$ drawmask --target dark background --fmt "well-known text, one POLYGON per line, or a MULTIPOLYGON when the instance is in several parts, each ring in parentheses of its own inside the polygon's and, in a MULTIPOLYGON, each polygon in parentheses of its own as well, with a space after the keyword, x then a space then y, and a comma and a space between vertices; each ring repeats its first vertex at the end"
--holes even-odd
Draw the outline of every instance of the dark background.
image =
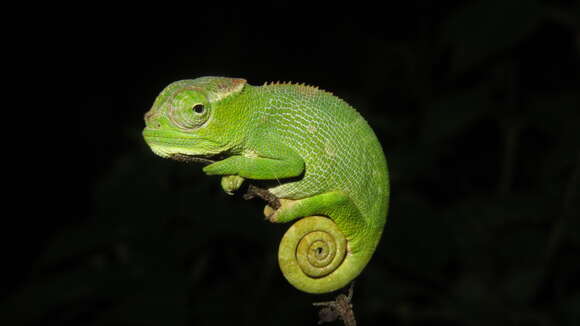
POLYGON ((67 29, 70 33, 63 56, 65 67, 79 74, 70 83, 82 89, 74 111, 79 113, 78 138, 90 148, 73 153, 82 159, 83 169, 69 169, 69 176, 84 183, 78 191, 83 196, 73 214, 43 220, 30 232, 11 268, 15 275, 0 303, 1 325, 274 325, 313 325, 319 320, 312 302, 333 299, 333 294, 318 296, 298 292, 285 281, 277 266, 276 249, 286 226, 270 224, 262 219, 263 202, 224 195, 217 177, 203 176, 200 166, 156 158, 142 141, 143 116, 159 92, 172 81, 209 75, 242 77, 255 86, 271 80, 305 82, 333 92, 357 108, 377 133, 389 162, 392 192, 388 223, 375 256, 356 283, 353 302, 359 325, 576 325, 580 319, 580 223, 578 218, 580 171, 580 7, 571 1, 494 1, 408 1, 375 8, 352 8, 352 4, 330 4, 326 8, 283 1, 269 7, 189 4, 188 8, 157 3, 152 14, 141 13, 142 6, 129 9, 106 7, 79 9, 67 29))

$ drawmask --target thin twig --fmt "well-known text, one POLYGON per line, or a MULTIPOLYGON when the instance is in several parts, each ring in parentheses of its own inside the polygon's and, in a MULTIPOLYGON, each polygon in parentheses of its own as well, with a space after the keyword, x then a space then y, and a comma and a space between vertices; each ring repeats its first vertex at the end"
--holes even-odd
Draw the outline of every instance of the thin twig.
POLYGON ((267 202, 269 206, 273 208, 274 210, 279 209, 281 205, 279 199, 267 190, 253 185, 249 185, 246 194, 243 195, 243 198, 246 200, 252 199, 258 197, 262 199, 267 202))
POLYGON ((336 297, 334 301, 320 302, 313 303, 313 306, 323 306, 319 311, 319 319, 318 324, 335 321, 337 319, 342 320, 345 326, 356 326, 356 321, 352 303, 351 303, 353 294, 354 282, 352 282, 350 286, 348 291, 348 295, 340 294, 336 297))

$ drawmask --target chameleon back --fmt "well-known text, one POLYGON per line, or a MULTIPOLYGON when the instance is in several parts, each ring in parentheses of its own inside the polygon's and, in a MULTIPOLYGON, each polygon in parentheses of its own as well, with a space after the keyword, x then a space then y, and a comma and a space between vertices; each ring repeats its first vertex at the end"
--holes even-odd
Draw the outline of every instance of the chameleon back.
POLYGON ((355 203, 369 224, 382 230, 388 206, 389 191, 387 165, 381 146, 376 136, 363 117, 354 109, 341 99, 329 93, 310 86, 285 84, 274 84, 251 88, 251 100, 249 104, 253 106, 254 115, 251 119, 255 124, 254 130, 268 127, 268 133, 273 134, 302 156, 306 164, 305 172, 303 178, 274 186, 270 191, 279 198, 298 199, 329 191, 338 190, 345 192, 355 203))

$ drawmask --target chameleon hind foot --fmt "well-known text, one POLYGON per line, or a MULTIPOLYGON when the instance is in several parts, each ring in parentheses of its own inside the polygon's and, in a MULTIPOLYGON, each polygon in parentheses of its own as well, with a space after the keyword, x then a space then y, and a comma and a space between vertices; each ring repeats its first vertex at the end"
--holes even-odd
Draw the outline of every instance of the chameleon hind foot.
POLYGON ((278 199, 278 207, 276 208, 269 204, 265 206, 264 211, 265 220, 266 220, 273 223, 277 223, 279 222, 277 217, 280 212, 283 211, 287 210, 289 208, 297 202, 297 200, 282 199, 278 199))

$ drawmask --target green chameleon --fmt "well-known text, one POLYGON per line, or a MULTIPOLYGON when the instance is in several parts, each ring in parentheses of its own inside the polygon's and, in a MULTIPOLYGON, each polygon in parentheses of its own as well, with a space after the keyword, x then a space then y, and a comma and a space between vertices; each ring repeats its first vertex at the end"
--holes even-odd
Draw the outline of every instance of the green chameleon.
POLYGON ((217 77, 203 77, 173 82, 162 91, 145 117, 146 126, 142 134, 152 151, 162 157, 185 161, 196 161, 211 163, 202 169, 207 175, 222 175, 221 186, 229 194, 233 194, 248 179, 248 197, 257 196, 269 202, 263 211, 268 221, 282 223, 297 220, 282 237, 278 253, 279 265, 286 279, 297 289, 310 293, 326 293, 342 288, 358 276, 370 260, 381 237, 388 209, 389 185, 386 160, 377 137, 362 116, 344 101, 318 88, 301 84, 274 83, 257 86, 248 85, 244 79, 217 77))

